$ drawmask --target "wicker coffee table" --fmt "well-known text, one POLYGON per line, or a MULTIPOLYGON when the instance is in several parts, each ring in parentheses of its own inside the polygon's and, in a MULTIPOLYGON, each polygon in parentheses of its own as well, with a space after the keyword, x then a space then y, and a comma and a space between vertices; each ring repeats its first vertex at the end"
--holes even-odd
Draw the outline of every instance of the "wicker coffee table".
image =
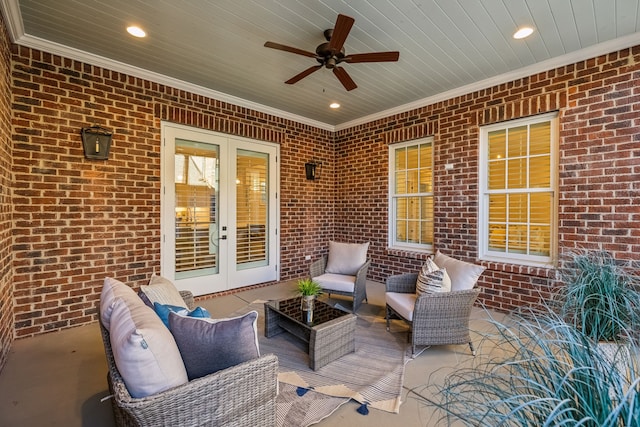
POLYGON ((303 321, 303 313, 301 309, 301 297, 297 297, 288 299, 265 302, 265 336, 269 338, 285 331, 308 343, 309 365, 311 369, 316 370, 329 363, 347 354, 355 351, 355 336, 356 316, 335 308, 321 301, 316 301, 313 313, 313 322, 309 324, 303 321))

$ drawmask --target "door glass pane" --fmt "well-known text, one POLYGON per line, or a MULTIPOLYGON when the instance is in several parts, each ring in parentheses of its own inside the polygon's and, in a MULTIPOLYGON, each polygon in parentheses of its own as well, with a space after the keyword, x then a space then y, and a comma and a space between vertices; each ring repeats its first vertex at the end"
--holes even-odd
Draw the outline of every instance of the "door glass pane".
POLYGON ((213 274, 218 272, 217 218, 218 212, 217 200, 218 180, 218 163, 219 153, 217 145, 200 143, 186 140, 176 139, 175 144, 175 234, 175 273, 177 279, 213 274))
POLYGON ((236 204, 236 262, 238 270, 268 265, 268 235, 267 231, 268 219, 268 206, 269 202, 268 191, 268 154, 244 150, 237 151, 236 204))

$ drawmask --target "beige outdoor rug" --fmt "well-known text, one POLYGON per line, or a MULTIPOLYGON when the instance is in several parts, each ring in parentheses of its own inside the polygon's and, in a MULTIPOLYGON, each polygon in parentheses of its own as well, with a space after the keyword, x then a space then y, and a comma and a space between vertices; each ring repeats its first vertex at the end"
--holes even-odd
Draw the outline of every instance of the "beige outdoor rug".
POLYGON ((311 370, 308 366, 309 360, 305 343, 285 332, 271 338, 264 337, 264 301, 255 301, 237 313, 238 315, 255 309, 259 314, 258 321, 259 346, 261 354, 273 353, 279 357, 279 369, 280 393, 278 399, 278 425, 283 427, 306 426, 316 423, 330 415, 341 405, 352 399, 360 403, 354 410, 366 415, 371 408, 394 413, 398 412, 400 407, 405 363, 410 359, 410 347, 407 342, 407 332, 396 327, 391 332, 387 332, 384 318, 364 316, 358 316, 356 327, 356 351, 328 364, 316 371, 311 370))

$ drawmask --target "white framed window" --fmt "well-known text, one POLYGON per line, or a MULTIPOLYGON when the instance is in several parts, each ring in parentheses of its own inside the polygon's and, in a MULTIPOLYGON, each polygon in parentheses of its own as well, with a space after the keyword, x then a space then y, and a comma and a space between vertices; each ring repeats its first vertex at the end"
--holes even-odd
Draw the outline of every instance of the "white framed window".
POLYGON ((539 266, 554 263, 557 244, 557 203, 558 125, 557 112, 524 119, 520 119, 482 127, 480 135, 479 192, 479 259, 539 266))
POLYGON ((434 224, 433 169, 433 136, 419 140, 391 145, 389 149, 389 246, 396 249, 419 251, 431 251, 433 247, 434 224))

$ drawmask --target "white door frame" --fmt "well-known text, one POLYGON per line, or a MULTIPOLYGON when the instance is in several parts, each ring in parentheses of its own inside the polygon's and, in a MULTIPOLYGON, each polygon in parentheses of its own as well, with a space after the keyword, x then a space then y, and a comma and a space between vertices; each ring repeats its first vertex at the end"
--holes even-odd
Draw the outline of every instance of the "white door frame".
POLYGON ((279 169, 280 147, 276 144, 239 137, 163 121, 161 125, 161 219, 161 274, 174 282, 179 289, 189 290, 196 295, 208 294, 264 282, 279 280, 280 243, 278 231, 280 227, 279 200, 280 173, 279 169), (227 239, 219 239, 219 274, 176 280, 175 275, 175 190, 174 184, 175 170, 174 159, 176 138, 219 145, 220 163, 218 236, 227 235, 227 239), (241 270, 236 268, 235 258, 236 244, 235 198, 236 178, 235 154, 238 149, 269 153, 269 184, 268 195, 269 199, 268 266, 241 270), (225 232, 220 228, 227 226, 225 232))

